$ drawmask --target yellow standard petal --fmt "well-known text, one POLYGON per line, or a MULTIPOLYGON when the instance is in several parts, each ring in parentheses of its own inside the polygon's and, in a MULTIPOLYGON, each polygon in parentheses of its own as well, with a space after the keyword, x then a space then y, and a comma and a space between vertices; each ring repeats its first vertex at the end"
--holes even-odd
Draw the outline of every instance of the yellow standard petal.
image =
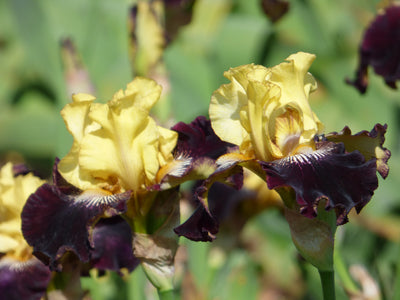
POLYGON ((268 81, 277 85, 281 88, 281 95, 280 102, 282 107, 289 104, 298 106, 303 116, 303 134, 307 133, 306 139, 310 139, 318 132, 322 130, 322 124, 312 111, 308 101, 309 94, 317 88, 317 84, 314 78, 308 71, 315 58, 315 55, 303 52, 299 52, 291 55, 286 59, 288 61, 271 68, 271 72, 266 78, 268 81))
POLYGON ((217 135, 223 140, 240 146, 248 137, 248 131, 244 128, 246 124, 243 124, 244 120, 241 114, 248 101, 247 92, 248 85, 250 80, 255 81, 263 81, 268 71, 268 69, 262 66, 251 64, 249 64, 230 69, 230 70, 224 73, 224 76, 229 79, 231 83, 223 85, 212 94, 209 110, 210 119, 212 120, 212 126, 217 135))
MULTIPOLYGON (((84 136, 79 140, 75 139, 74 144, 69 154, 60 161, 59 168, 60 172, 67 181, 83 190, 102 188, 114 193, 132 190, 135 194, 145 191, 147 186, 154 184, 157 173, 161 166, 172 160, 172 151, 177 141, 177 133, 173 131, 159 127, 149 115, 149 111, 159 98, 161 94, 161 87, 152 80, 138 77, 130 83, 125 91, 120 91, 115 94, 112 100, 105 104, 90 103, 83 113, 79 112, 79 117, 88 119, 82 131, 84 136)), ((71 119, 76 118, 63 113, 64 118, 71 119)), ((67 127, 71 125, 66 121, 67 127)))
POLYGON ((224 74, 231 82, 222 86, 213 93, 210 104, 209 113, 214 131, 222 140, 238 145, 241 153, 247 156, 267 161, 281 158, 285 156, 294 154, 298 151, 308 151, 314 147, 313 137, 322 130, 322 124, 311 110, 308 100, 310 92, 316 89, 316 82, 308 70, 315 56, 311 54, 299 52, 288 57, 287 61, 271 68, 250 64, 231 69, 224 74))

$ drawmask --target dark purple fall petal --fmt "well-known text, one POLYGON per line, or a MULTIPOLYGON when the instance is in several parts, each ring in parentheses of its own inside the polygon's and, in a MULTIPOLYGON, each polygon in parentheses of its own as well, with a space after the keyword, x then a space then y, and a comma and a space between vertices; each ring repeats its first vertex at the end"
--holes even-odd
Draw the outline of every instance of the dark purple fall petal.
POLYGON ((100 218, 105 216, 110 217, 123 213, 126 209, 126 202, 130 197, 130 192, 109 196, 86 193, 74 196, 62 194, 57 187, 48 184, 44 184, 33 194, 28 199, 21 214, 22 222, 22 231, 24 236, 27 241, 34 249, 34 254, 45 263, 48 264, 51 270, 61 270, 61 265, 60 260, 66 251, 72 251, 78 256, 81 261, 86 262, 90 259, 90 252, 94 247, 91 230, 96 223, 100 218))
POLYGON ((194 121, 189 124, 181 122, 170 128, 178 133, 178 140, 174 152, 174 156, 175 160, 163 168, 158 174, 160 184, 150 188, 156 190, 171 188, 189 180, 202 180, 206 178, 217 169, 216 159, 222 155, 229 152, 238 147, 232 144, 224 142, 214 133, 209 120, 202 116, 198 116, 194 121))
POLYGON ((198 202, 198 206, 194 213, 189 218, 186 222, 174 229, 175 233, 180 236, 184 236, 189 239, 195 241, 213 241, 215 238, 219 228, 219 223, 217 219, 210 210, 208 199, 208 192, 212 185, 217 182, 222 182, 238 190, 241 189, 243 182, 243 171, 241 167, 237 165, 239 162, 238 160, 237 164, 232 164, 225 168, 220 168, 211 175, 208 179, 203 181, 195 190, 195 198, 198 202))
POLYGON ((315 217, 318 203, 321 199, 327 199, 326 208, 328 210, 334 208, 337 215, 337 224, 340 225, 347 222, 347 215, 354 206, 358 213, 368 203, 378 185, 378 181, 376 173, 376 159, 371 159, 366 162, 363 156, 357 151, 346 153, 343 143, 337 144, 330 142, 323 142, 318 144, 318 149, 310 154, 300 154, 270 162, 260 162, 267 174, 267 184, 270 189, 286 186, 292 187, 296 194, 296 199, 302 214, 310 218, 315 217))
POLYGON ((4 258, 0 261, 0 299, 17 300, 23 299, 30 300, 38 300, 42 298, 45 293, 52 276, 49 268, 37 259, 33 258, 25 262, 21 262, 10 259, 4 258))
POLYGON ((210 212, 200 205, 186 222, 179 226, 173 229, 177 235, 182 236, 194 241, 207 241, 212 242, 215 238, 215 236, 218 232, 218 223, 216 219, 210 214, 210 212))
POLYGON ((258 191, 244 187, 239 190, 231 186, 217 182, 210 188, 208 195, 208 201, 211 213, 217 219, 220 224, 225 223, 233 223, 228 225, 228 226, 240 228, 249 218, 261 212, 265 207, 269 207, 274 205, 271 200, 263 194, 262 200, 258 194, 258 191))
POLYGON ((219 226, 219 231, 222 232, 223 237, 222 241, 226 247, 228 241, 235 243, 238 241, 239 234, 246 223, 251 217, 263 211, 263 209, 266 207, 262 204, 268 203, 269 198, 263 198, 264 203, 260 201, 255 190, 251 190, 244 188, 238 190, 228 185, 217 182, 210 188, 208 195, 208 201, 211 213, 218 222, 219 226))
POLYGON ((377 163, 377 170, 383 178, 386 178, 389 172, 388 161, 391 155, 391 152, 383 146, 385 139, 385 134, 387 129, 387 125, 376 124, 370 132, 366 131, 362 131, 356 134, 352 135, 350 130, 347 126, 339 133, 334 132, 326 135, 324 139, 338 143, 343 142, 347 152, 351 152, 358 150, 364 157, 366 161, 376 157, 377 163))
POLYGON ((189 124, 181 122, 170 128, 178 133, 178 141, 175 150, 175 156, 187 155, 195 159, 201 157, 207 157, 215 160, 220 156, 226 153, 228 153, 230 148, 236 147, 235 145, 222 141, 214 132, 211 126, 211 122, 203 116, 199 116, 189 124))
POLYGON ((123 268, 125 268, 130 272, 134 270, 139 264, 139 260, 133 256, 132 237, 132 232, 130 227, 125 220, 118 216, 100 220, 95 226, 93 233, 93 237, 94 249, 92 250, 91 261, 92 266, 100 270, 110 270, 118 272, 123 268))
POLYGON ((378 15, 368 28, 365 33, 362 43, 359 50, 359 65, 356 74, 356 78, 352 80, 347 79, 346 82, 356 87, 361 93, 365 93, 368 85, 368 66, 372 66, 376 74, 381 75, 384 79, 386 84, 390 87, 396 89, 396 80, 400 79, 400 6, 393 6, 386 8, 383 14, 378 15))

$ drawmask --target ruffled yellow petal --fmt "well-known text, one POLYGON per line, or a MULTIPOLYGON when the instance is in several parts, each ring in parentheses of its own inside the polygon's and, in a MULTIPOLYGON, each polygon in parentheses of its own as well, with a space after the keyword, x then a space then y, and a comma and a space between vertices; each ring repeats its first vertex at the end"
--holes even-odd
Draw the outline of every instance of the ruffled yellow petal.
POLYGON ((209 113, 214 131, 222 140, 238 145, 241 153, 247 156, 267 161, 277 159, 293 154, 301 147, 313 147, 313 137, 322 130, 322 124, 312 111, 308 102, 309 93, 317 88, 316 82, 308 70, 315 56, 311 54, 299 52, 288 57, 288 61, 271 68, 253 65, 246 65, 231 69, 223 74, 232 82, 222 86, 212 94, 209 113))
POLYGON ((312 136, 316 134, 321 127, 321 124, 312 111, 308 101, 309 94, 317 88, 317 84, 312 75, 307 72, 315 58, 315 55, 303 52, 299 52, 291 55, 286 59, 288 61, 271 68, 271 73, 267 76, 267 80, 277 85, 281 88, 281 96, 280 100, 281 106, 294 103, 300 108, 303 115, 303 131, 309 131, 312 136))
POLYGON ((30 254, 30 248, 24 239, 21 230, 21 213, 24 205, 30 194, 34 193, 38 187, 42 185, 45 182, 32 174, 22 175, 14 177, 13 168, 12 163, 8 163, 0 169, 0 253, 13 256, 18 259, 23 259, 26 257, 19 257, 20 254, 25 256, 28 251, 30 254))
MULTIPOLYGON (((78 113, 78 117, 84 118, 89 120, 83 130, 83 138, 74 140, 74 144, 70 152, 59 164, 59 171, 67 181, 83 190, 100 188, 115 192, 123 192, 131 189, 135 193, 146 190, 146 186, 154 184, 157 173, 161 166, 172 160, 172 153, 177 141, 177 133, 170 130, 159 127, 149 115, 149 111, 159 98, 161 94, 161 87, 152 80, 138 77, 130 83, 125 91, 120 91, 115 94, 112 100, 105 104, 91 103, 85 113, 78 113)), ((75 117, 67 116, 70 120, 75 117)))
POLYGON ((132 106, 135 106, 147 112, 151 111, 150 110, 159 99, 162 91, 162 87, 152 80, 142 77, 136 77, 133 81, 128 84, 125 92, 121 90, 116 93, 113 98, 109 103, 109 105, 121 109, 132 106))
POLYGON ((233 81, 231 84, 222 85, 218 90, 213 93, 210 104, 209 110, 209 114, 212 124, 213 129, 218 136, 225 141, 238 145, 241 144, 248 134, 241 124, 241 116, 240 114, 243 107, 247 102, 246 92, 241 85, 233 81))
POLYGON ((30 194, 36 191, 37 188, 44 183, 44 181, 30 173, 26 175, 14 177, 13 168, 12 163, 8 163, 4 166, 3 166, 0 172, 0 222, 2 222, 16 218, 16 219, 20 219, 20 214, 25 203, 30 194))
POLYGON ((91 184, 89 183, 90 179, 89 175, 80 174, 79 161, 79 157, 80 145, 86 133, 92 130, 95 130, 100 128, 99 124, 93 122, 88 115, 95 97, 87 94, 75 94, 72 96, 73 102, 68 104, 62 109, 61 114, 68 130, 71 134, 74 140, 71 149, 67 155, 60 161, 58 166, 59 170, 63 170, 63 175, 69 178, 73 178, 72 184, 76 183, 80 177, 82 181, 87 183, 85 184, 77 186, 81 188, 90 188, 91 184))

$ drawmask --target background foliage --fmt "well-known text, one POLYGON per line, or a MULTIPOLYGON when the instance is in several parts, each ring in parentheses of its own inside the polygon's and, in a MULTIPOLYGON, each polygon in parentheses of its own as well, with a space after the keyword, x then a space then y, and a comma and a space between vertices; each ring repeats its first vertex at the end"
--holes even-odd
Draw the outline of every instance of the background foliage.
MULTIPOLYGON (((360 286, 346 277, 349 266, 361 264, 378 284, 383 299, 393 299, 400 296, 400 216, 400 205, 398 189, 400 184, 399 143, 399 91, 390 89, 370 69, 370 84, 366 95, 361 96, 356 89, 344 83, 346 77, 353 78, 357 63, 357 52, 364 30, 375 16, 380 3, 372 0, 296 0, 290 1, 290 10, 282 19, 273 24, 262 12, 260 0, 198 0, 195 5, 191 23, 180 28, 176 38, 167 46, 164 57, 171 85, 170 105, 164 108, 165 124, 170 125, 179 121, 190 122, 198 115, 206 115, 211 94, 224 82, 223 71, 242 64, 253 63, 271 66, 281 62, 292 53, 299 51, 315 53, 317 58, 310 70, 319 83, 318 91, 311 96, 311 105, 328 132, 339 131, 347 124, 354 132, 372 129, 375 123, 388 123, 388 131, 385 146, 392 151, 389 177, 384 181, 380 179, 380 186, 372 200, 359 217, 351 216, 350 223, 338 229, 336 245, 341 255, 336 258, 338 299, 345 297, 343 287, 360 286)), ((60 55, 60 39, 68 37, 73 40, 94 85, 96 95, 100 101, 107 101, 117 89, 124 88, 132 78, 129 50, 128 14, 131 1, 125 0, 0 0, 0 152, 2 160, 24 161, 48 178, 55 157, 67 154, 72 141, 59 115, 60 110, 69 100, 60 55)), ((287 224, 277 210, 267 210, 251 219, 240 234, 217 238, 216 243, 194 243, 183 239, 177 258, 177 285, 185 299, 321 299, 318 272, 300 258, 292 244, 287 224)), ((156 299, 156 295, 140 269, 123 277, 111 273, 101 277, 94 273, 82 280, 84 287, 90 290, 93 299, 156 299)))

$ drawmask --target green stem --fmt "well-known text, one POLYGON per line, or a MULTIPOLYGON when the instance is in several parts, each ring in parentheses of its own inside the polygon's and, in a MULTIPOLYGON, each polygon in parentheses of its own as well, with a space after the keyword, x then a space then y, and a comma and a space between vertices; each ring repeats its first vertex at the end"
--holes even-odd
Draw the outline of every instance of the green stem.
POLYGON ((335 300, 335 288, 334 275, 334 271, 323 271, 319 270, 319 271, 323 293, 323 299, 326 300, 335 300))
POLYGON ((175 296, 174 290, 172 290, 162 291, 158 290, 158 295, 160 300, 175 300, 179 299, 175 296))
POLYGON ((397 270, 395 276, 396 274, 395 280, 394 289, 392 297, 392 299, 400 299, 399 296, 400 298, 400 255, 397 257, 399 258, 397 262, 397 270))
POLYGON ((343 285, 346 292, 348 292, 356 294, 360 292, 359 288, 357 286, 351 277, 348 271, 348 269, 340 253, 340 248, 336 247, 334 253, 335 268, 336 272, 338 275, 340 280, 343 285))

